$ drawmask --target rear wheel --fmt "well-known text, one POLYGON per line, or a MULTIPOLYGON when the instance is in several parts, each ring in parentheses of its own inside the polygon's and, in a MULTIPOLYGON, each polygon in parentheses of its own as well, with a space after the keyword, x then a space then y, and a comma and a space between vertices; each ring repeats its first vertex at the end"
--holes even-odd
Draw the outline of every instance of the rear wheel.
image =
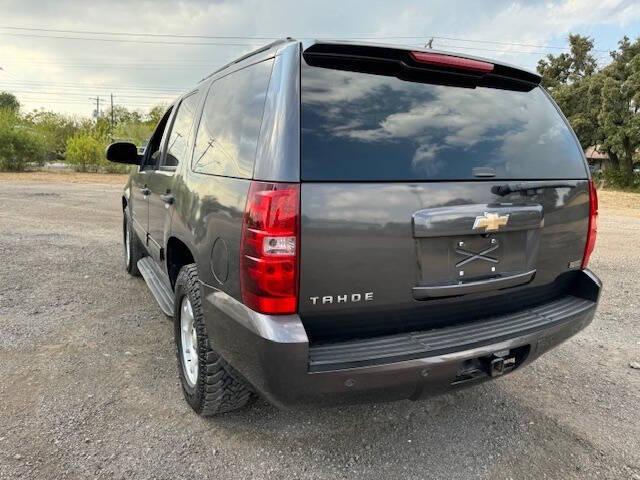
POLYGON ((230 366, 210 347, 202 307, 196 265, 191 263, 180 270, 175 287, 174 330, 179 371, 183 392, 186 400, 196 413, 202 416, 210 416, 238 409, 246 405, 253 396, 251 389, 237 374, 232 375, 230 366))
POLYGON ((128 273, 133 276, 137 277, 141 275, 136 263, 145 256, 140 242, 132 228, 131 222, 125 210, 123 217, 123 236, 124 250, 125 266, 128 273))

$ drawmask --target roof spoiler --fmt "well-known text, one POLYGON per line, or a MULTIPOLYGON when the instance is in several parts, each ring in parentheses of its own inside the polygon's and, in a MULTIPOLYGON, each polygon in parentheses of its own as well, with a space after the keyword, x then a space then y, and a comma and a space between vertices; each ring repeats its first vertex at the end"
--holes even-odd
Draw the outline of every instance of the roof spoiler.
POLYGON ((304 50, 303 55, 308 64, 315 66, 397 77, 403 80, 474 88, 478 86, 521 91, 528 91, 540 84, 541 77, 535 73, 512 66, 476 57, 462 56, 458 54, 433 50, 413 49, 409 47, 344 43, 316 42, 304 50))

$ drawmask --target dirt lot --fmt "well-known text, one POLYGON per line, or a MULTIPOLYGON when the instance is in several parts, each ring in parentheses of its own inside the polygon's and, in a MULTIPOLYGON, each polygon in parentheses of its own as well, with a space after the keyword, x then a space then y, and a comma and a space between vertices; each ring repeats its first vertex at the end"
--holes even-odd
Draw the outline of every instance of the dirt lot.
POLYGON ((639 280, 640 276, 640 196, 603 193, 598 246, 591 265, 606 284, 598 316, 588 329, 526 369, 497 381, 426 401, 283 412, 261 402, 249 410, 206 421, 193 414, 183 400, 177 378, 171 324, 160 312, 142 280, 126 276, 122 263, 119 202, 122 177, 0 175, 0 478, 228 478, 232 479, 357 478, 369 479, 468 478, 582 478, 640 479, 640 370, 630 368, 630 362, 640 362, 639 280))

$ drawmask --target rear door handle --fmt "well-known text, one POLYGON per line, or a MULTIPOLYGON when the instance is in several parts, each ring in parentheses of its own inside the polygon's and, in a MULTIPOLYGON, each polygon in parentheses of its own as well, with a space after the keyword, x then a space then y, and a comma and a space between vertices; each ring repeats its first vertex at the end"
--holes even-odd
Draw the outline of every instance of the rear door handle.
POLYGON ((142 187, 144 188, 140 188, 140 191, 144 197, 149 196, 151 192, 151 190, 146 187, 142 187))
POLYGON ((173 194, 169 193, 165 194, 160 195, 161 200, 167 204, 168 205, 172 205, 175 201, 175 197, 173 194))

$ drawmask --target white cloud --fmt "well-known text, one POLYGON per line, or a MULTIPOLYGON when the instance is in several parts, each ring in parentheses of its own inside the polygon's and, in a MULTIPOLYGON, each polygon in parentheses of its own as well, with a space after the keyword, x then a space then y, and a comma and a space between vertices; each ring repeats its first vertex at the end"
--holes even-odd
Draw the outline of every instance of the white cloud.
MULTIPOLYGON (((178 1, 161 0, 153 1, 95 0, 91 2, 23 0, 0 0, 1 25, 96 31, 109 31, 205 35, 272 36, 295 36, 424 35, 424 39, 389 39, 409 43, 418 43, 432 35, 473 39, 538 44, 558 41, 569 32, 587 26, 606 25, 620 28, 620 38, 629 27, 640 20, 640 3, 636 0, 599 0, 532 2, 442 0, 427 2, 370 0, 313 2, 309 0, 178 1)), ((58 87, 56 91, 64 91, 69 104, 24 101, 28 107, 40 105, 88 115, 92 106, 83 104, 83 97, 108 94, 116 87, 162 86, 168 89, 186 88, 220 65, 266 41, 261 39, 248 46, 168 45, 65 40, 0 34, 0 64, 10 75, 0 73, 0 88, 18 80, 22 86, 15 91, 26 91, 25 82, 51 83, 48 90, 52 92, 54 84, 73 83, 81 87, 76 89, 58 87)), ((540 56, 536 47, 492 45, 436 39, 435 46, 488 57, 498 57, 516 64, 533 67, 540 56)), ((171 91, 164 95, 142 90, 126 90, 119 92, 120 101, 133 105, 153 102, 155 93, 160 101, 171 97, 171 91)), ((9 31, 0 28, 0 32, 42 34, 46 33, 9 31)), ((181 41, 177 39, 150 38, 156 41, 181 41)), ((205 39, 184 39, 201 43, 212 42, 205 39)), ((24 98, 38 98, 25 93, 24 98)), ((604 49, 613 45, 599 45, 604 49)))

